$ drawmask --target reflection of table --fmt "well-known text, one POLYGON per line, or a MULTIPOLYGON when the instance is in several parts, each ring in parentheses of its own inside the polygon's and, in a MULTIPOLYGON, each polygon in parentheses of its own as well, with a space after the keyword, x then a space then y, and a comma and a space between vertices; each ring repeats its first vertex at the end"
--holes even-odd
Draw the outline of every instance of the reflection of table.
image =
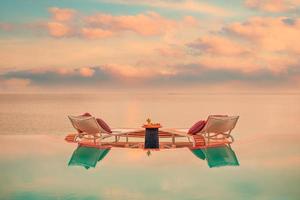
POLYGON ((158 136, 159 130, 157 129, 161 128, 161 125, 159 124, 146 124, 142 127, 146 129, 145 132, 145 141, 144 148, 148 149, 149 148, 159 148, 159 134, 158 136))

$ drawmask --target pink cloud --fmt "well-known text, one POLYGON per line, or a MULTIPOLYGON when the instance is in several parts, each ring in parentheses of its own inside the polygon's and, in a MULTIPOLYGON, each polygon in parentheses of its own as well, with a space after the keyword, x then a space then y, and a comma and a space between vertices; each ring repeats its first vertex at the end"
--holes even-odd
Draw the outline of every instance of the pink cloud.
POLYGON ((225 37, 219 36, 214 36, 208 35, 210 36, 204 36, 189 44, 190 47, 199 51, 215 55, 226 55, 231 56, 244 54, 250 51, 245 45, 239 43, 231 39, 225 37))
POLYGON ((292 19, 292 24, 286 22, 287 18, 281 17, 272 18, 270 17, 253 17, 255 18, 250 18, 247 22, 243 23, 234 23, 228 26, 227 29, 230 33, 243 37, 247 39, 252 40, 252 42, 256 42, 256 45, 260 45, 262 50, 273 51, 283 51, 300 54, 300 42, 299 38, 300 32, 300 18, 292 19))
POLYGON ((0 30, 9 31, 13 30, 14 29, 14 25, 10 23, 4 23, 0 22, 0 30))
POLYGON ((153 73, 150 72, 153 71, 149 68, 138 68, 133 66, 127 65, 109 64, 102 67, 103 70, 107 71, 113 75, 122 78, 120 77, 128 78, 132 78, 137 77, 135 78, 142 77, 148 77, 152 76, 153 73))
POLYGON ((105 27, 106 30, 117 31, 115 32, 124 31, 131 31, 136 33, 140 35, 146 36, 157 35, 165 33, 169 29, 176 27, 176 22, 162 17, 158 14, 154 12, 149 12, 145 14, 131 15, 119 16, 115 16, 107 14, 99 14, 92 16, 86 17, 86 22, 92 26, 97 27, 105 27))
POLYGON ((48 31, 51 36, 56 37, 61 37, 66 36, 70 34, 71 30, 69 26, 61 23, 59 22, 48 22, 47 25, 48 31))
POLYGON ((127 32, 132 32, 142 36, 155 36, 162 35, 174 30, 177 30, 183 27, 193 27, 198 26, 198 21, 194 17, 190 16, 186 16, 178 21, 170 19, 163 17, 157 13, 153 12, 148 12, 140 14, 134 15, 119 15, 117 16, 109 14, 100 13, 93 15, 87 16, 83 16, 77 18, 73 20, 71 13, 75 13, 74 10, 55 8, 51 8, 48 10, 52 13, 55 13, 53 18, 46 25, 47 29, 50 35, 54 37, 80 37, 88 39, 98 39, 107 38, 126 33, 127 32))
POLYGON ((94 75, 95 71, 92 69, 87 67, 83 67, 79 69, 80 75, 84 77, 90 77, 94 75))
POLYGON ((205 55, 207 54, 200 56, 198 63, 202 66, 212 69, 227 69, 239 71, 246 73, 254 73, 260 69, 265 67, 261 65, 261 64, 251 57, 249 56, 225 56, 217 55, 219 56, 209 55, 205 55))
POLYGON ((71 75, 75 73, 74 69, 70 68, 59 68, 55 70, 55 72, 61 75, 71 75))
POLYGON ((162 47, 156 49, 156 50, 158 53, 160 55, 164 57, 171 57, 175 58, 173 57, 179 58, 177 57, 181 58, 185 57, 186 53, 184 49, 180 46, 174 45, 170 45, 162 47))
POLYGON ((258 9, 263 11, 272 12, 282 12, 284 11, 293 10, 299 7, 300 5, 300 1, 298 0, 246 0, 245 3, 246 6, 250 8, 258 9))
POLYGON ((74 16, 76 13, 76 11, 72 9, 66 8, 51 7, 50 9, 49 7, 49 12, 51 13, 54 20, 57 21, 69 21, 74 18, 74 16))
POLYGON ((83 36, 84 37, 88 39, 94 39, 105 38, 113 36, 115 34, 112 31, 106 30, 99 28, 82 28, 81 32, 83 36))
POLYGON ((185 24, 191 26, 198 26, 199 24, 199 22, 195 17, 191 16, 185 16, 183 19, 183 24, 185 24))
POLYGON ((162 68, 154 68, 143 66, 120 65, 119 65, 117 64, 107 64, 100 68, 110 73, 111 75, 119 78, 124 80, 127 79, 136 79, 151 78, 159 75, 166 76, 171 76, 175 74, 174 71, 162 68))
POLYGON ((244 22, 233 23, 226 26, 225 29, 229 34, 218 34, 201 36, 198 40, 188 44, 194 54, 193 58, 198 58, 197 63, 207 68, 218 69, 231 69, 246 73, 253 73, 260 70, 267 70, 273 72, 274 74, 285 73, 288 68, 296 66, 299 66, 300 61, 299 57, 300 51, 300 40, 298 39, 300 34, 300 18, 295 19, 283 17, 252 17, 244 22))

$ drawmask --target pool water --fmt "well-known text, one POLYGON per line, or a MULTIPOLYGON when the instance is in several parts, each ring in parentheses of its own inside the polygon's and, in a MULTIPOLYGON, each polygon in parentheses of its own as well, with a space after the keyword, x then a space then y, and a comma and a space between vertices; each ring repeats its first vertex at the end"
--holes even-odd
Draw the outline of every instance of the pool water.
POLYGON ((0 199, 150 199, 173 199, 298 199, 300 192, 298 188, 300 183, 300 123, 298 123, 300 115, 300 95, 293 95, 275 94, 271 95, 253 94, 224 94, 220 95, 204 94, 158 94, 156 99, 150 99, 148 94, 122 94, 100 95, 91 94, 87 95, 44 94, 38 95, 26 94, 22 95, 2 94, 0 98, 0 170, 0 199), (189 128, 195 121, 206 118, 210 114, 227 114, 240 116, 237 126, 232 133, 235 137, 235 141, 232 147, 238 159, 239 166, 209 167, 207 160, 203 160, 196 156, 188 149, 169 149, 153 151, 149 157, 146 151, 138 149, 123 149, 113 148, 93 167, 87 169, 81 166, 73 165, 68 165, 77 146, 64 141, 65 135, 74 131, 66 116, 70 114, 79 114, 84 112, 89 112, 105 120, 113 128, 133 128, 140 127, 148 117, 166 127, 189 128))

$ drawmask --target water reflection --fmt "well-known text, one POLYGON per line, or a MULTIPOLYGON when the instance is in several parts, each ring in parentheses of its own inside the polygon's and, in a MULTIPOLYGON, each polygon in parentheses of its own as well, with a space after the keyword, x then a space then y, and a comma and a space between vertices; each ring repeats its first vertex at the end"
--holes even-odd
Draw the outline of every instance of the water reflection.
POLYGON ((201 159, 202 160, 206 160, 210 168, 214 167, 231 166, 239 166, 239 163, 236 155, 232 148, 228 146, 221 146, 219 147, 212 147, 204 149, 195 149, 191 150, 195 156, 201 159))
MULTIPOLYGON (((212 147, 200 149, 191 149, 191 152, 198 158, 202 160, 206 160, 209 167, 211 168, 215 167, 232 166, 239 166, 239 162, 236 155, 234 151, 231 147, 225 145, 225 146, 212 147)), ((100 161, 109 153, 110 149, 103 149, 95 147, 80 146, 80 144, 74 151, 67 166, 81 166, 87 169, 91 167, 95 168, 98 162, 100 161)), ((146 154, 147 156, 151 156, 151 152, 149 149, 146 154)))
POLYGON ((91 167, 95 168, 96 164, 100 161, 107 155, 110 150, 111 149, 103 149, 92 147, 81 146, 79 145, 74 151, 68 164, 70 166, 82 166, 87 169, 88 169, 91 167))
MULTIPOLYGON (((151 151, 152 155, 148 157, 145 150, 116 148, 111 149, 108 154, 97 162, 96 167, 86 170, 81 167, 67 167, 70 157, 77 148, 76 144, 66 144, 63 136, 22 136, 0 136, 0 143, 2 151, 0 151, 0 189, 1 199, 15 200, 26 199, 101 199, 112 200, 116 199, 133 200, 147 200, 162 199, 166 200, 201 199, 299 199, 299 144, 299 137, 289 137, 285 135, 278 137, 262 137, 252 142, 245 142, 238 140, 233 146, 242 165, 238 167, 230 167, 208 168, 206 157, 202 160, 198 158, 187 148, 173 149, 168 149, 157 151, 151 151)), ((201 151, 205 155, 211 153, 209 149, 207 152, 201 151)))

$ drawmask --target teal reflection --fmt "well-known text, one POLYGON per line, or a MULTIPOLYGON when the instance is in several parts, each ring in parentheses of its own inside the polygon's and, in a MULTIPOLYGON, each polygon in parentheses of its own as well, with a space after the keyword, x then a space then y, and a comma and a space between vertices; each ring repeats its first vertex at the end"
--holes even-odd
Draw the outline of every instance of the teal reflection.
POLYGON ((206 157, 203 150, 201 149, 193 149, 191 150, 194 155, 202 160, 205 160, 206 157))
POLYGON ((236 155, 232 148, 228 146, 221 146, 219 147, 211 147, 203 149, 194 149, 190 151, 192 151, 194 155, 203 160, 207 159, 206 160, 210 168, 216 167, 229 166, 239 166, 239 163, 236 155))
POLYGON ((98 161, 100 161, 107 155, 110 150, 111 149, 101 149, 93 147, 78 146, 76 150, 74 151, 70 160, 68 164, 70 166, 82 166, 88 169, 91 167, 95 168, 96 165, 98 161))

